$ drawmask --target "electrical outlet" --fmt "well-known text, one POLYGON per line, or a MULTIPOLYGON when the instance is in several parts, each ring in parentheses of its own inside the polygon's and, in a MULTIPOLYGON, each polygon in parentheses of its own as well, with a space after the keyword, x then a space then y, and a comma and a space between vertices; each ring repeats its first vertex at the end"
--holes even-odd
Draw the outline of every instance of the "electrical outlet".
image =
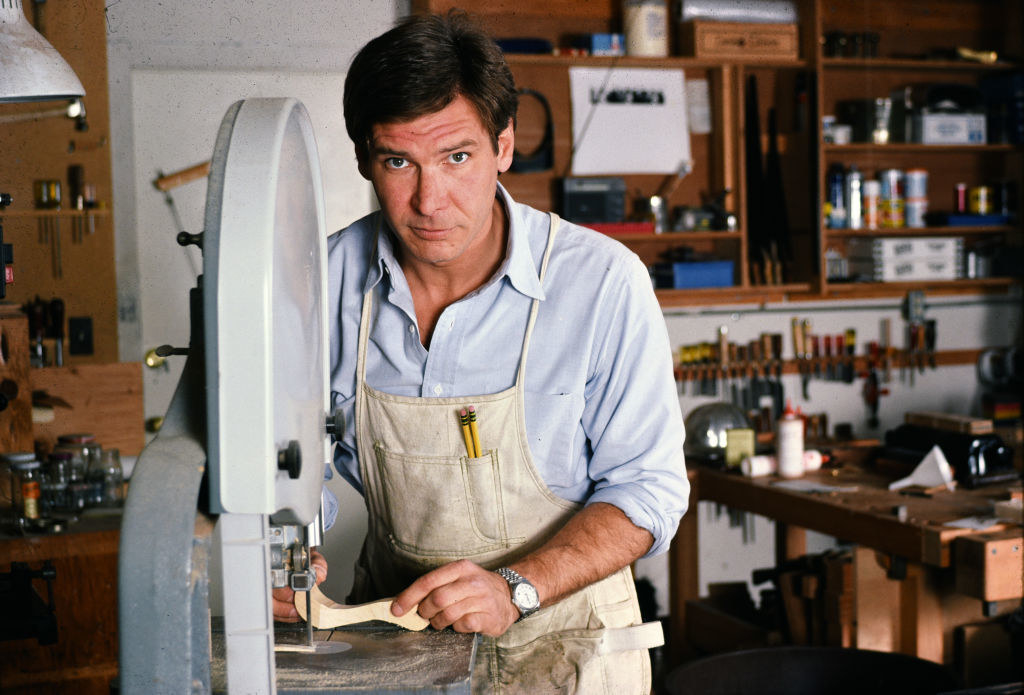
POLYGON ((69 354, 74 355, 92 355, 94 350, 93 345, 93 325, 91 317, 69 317, 69 327, 68 346, 69 354))

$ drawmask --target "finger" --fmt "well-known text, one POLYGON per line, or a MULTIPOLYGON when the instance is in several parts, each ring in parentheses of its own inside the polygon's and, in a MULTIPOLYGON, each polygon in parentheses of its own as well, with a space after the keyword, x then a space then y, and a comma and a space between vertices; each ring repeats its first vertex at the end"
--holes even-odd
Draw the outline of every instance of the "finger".
POLYGON ((313 568, 316 574, 316 583, 318 584, 322 582, 327 578, 328 570, 328 564, 326 558, 319 552, 315 550, 311 550, 310 560, 310 564, 313 568))
POLYGON ((455 582, 464 575, 482 569, 472 563, 464 560, 444 565, 423 575, 417 579, 408 587, 397 595, 392 605, 392 613, 397 616, 402 616, 409 610, 420 603, 432 592, 439 587, 455 582))
POLYGON ((294 604, 294 592, 289 588, 279 588, 272 591, 272 608, 274 619, 283 622, 297 622, 300 618, 294 604))

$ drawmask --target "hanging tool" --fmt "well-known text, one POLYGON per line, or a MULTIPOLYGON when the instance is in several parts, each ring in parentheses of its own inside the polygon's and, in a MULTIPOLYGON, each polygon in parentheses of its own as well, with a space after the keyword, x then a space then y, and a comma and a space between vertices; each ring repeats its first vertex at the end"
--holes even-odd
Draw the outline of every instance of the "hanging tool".
MULTIPOLYGON (((820 340, 818 335, 811 335, 809 336, 811 347, 811 359, 813 363, 813 375, 815 379, 821 379, 821 365, 820 361, 821 355, 821 349, 820 340)), ((809 337, 805 336, 805 345, 808 338, 809 337)))
POLYGON ((863 398, 869 409, 868 426, 875 430, 879 425, 878 410, 880 397, 889 393, 888 389, 880 388, 877 367, 881 359, 881 350, 878 342, 872 340, 869 345, 868 368, 862 392, 863 398))
POLYGON ((61 367, 64 363, 64 332, 65 310, 64 302, 60 298, 55 298, 50 301, 48 308, 48 320, 51 336, 54 340, 54 366, 61 367))
POLYGON ((773 415, 773 419, 777 419, 781 416, 783 404, 785 400, 784 388, 782 379, 783 369, 783 356, 782 352, 783 340, 783 334, 774 332, 771 336, 771 351, 775 373, 773 399, 775 409, 773 415))
POLYGON ((791 329, 794 351, 794 355, 801 380, 801 390, 803 399, 808 401, 809 397, 808 387, 809 385, 809 365, 807 362, 807 356, 806 337, 803 330, 803 325, 798 317, 791 318, 791 329))
POLYGON ((891 379, 891 322, 889 318, 881 318, 880 343, 880 356, 882 368, 882 381, 885 383, 890 383, 891 379))
POLYGON ((723 384, 723 393, 730 394, 729 373, 729 357, 728 328, 725 324, 718 327, 718 354, 719 370, 723 384))
POLYGON ((832 358, 832 335, 825 335, 823 338, 823 345, 825 365, 825 377, 828 382, 834 380, 835 376, 832 358))
POLYGON ((852 328, 847 328, 844 333, 845 358, 844 363, 844 382, 850 384, 854 382, 855 376, 854 359, 856 347, 856 330, 852 328))
POLYGON ((935 319, 929 319, 925 321, 924 330, 925 351, 927 352, 929 366, 933 369, 937 369, 936 353, 937 325, 935 319))

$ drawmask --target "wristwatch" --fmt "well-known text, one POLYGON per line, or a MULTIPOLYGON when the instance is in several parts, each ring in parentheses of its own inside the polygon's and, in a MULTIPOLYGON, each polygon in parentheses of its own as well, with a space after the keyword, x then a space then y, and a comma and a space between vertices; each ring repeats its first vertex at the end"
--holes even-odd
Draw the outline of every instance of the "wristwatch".
POLYGON ((495 570, 508 583, 511 591, 511 598, 513 605, 521 612, 517 622, 537 611, 540 607, 539 596, 534 585, 517 572, 506 567, 495 570))

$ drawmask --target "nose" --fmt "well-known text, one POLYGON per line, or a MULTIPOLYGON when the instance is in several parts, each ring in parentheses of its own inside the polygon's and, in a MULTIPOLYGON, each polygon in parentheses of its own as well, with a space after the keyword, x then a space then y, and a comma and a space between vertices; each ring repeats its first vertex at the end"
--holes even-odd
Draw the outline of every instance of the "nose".
POLYGON ((447 192, 441 173, 425 168, 420 170, 412 203, 420 215, 429 216, 444 208, 447 192))

